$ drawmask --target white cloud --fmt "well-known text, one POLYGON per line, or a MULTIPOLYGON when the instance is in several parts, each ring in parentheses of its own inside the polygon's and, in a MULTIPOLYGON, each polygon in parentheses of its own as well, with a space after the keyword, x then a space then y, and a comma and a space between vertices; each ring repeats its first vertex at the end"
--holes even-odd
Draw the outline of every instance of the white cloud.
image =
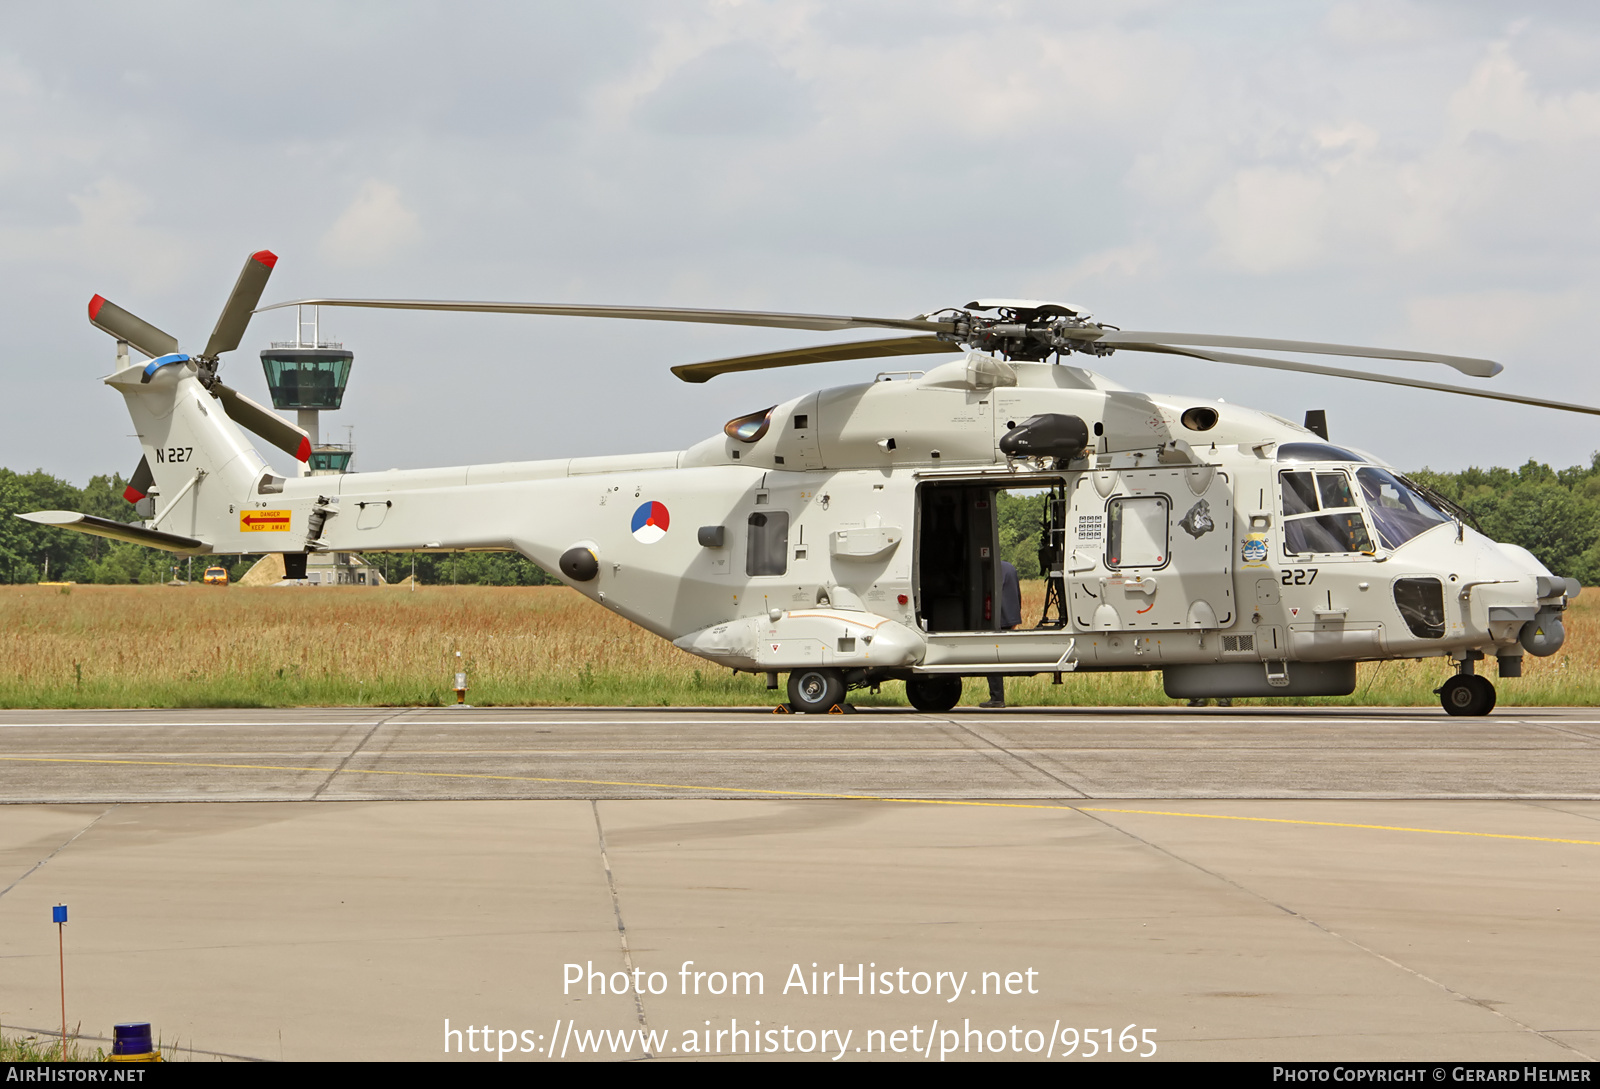
POLYGON ((1538 95, 1531 85, 1529 74, 1511 55, 1509 41, 1495 42, 1464 86, 1450 99, 1450 116, 1458 139, 1481 132, 1513 141, 1556 143, 1600 137, 1600 91, 1580 90, 1564 95, 1538 95))
POLYGON ((1307 265, 1321 256, 1328 217, 1328 183, 1326 178, 1309 172, 1267 167, 1240 170, 1213 194, 1205 208, 1216 230, 1218 250, 1228 262, 1248 272, 1263 274, 1307 265))
MULTIPOLYGON (((1540 346, 1510 343, 1505 361, 1575 357, 1581 313, 1569 303, 1595 281, 1600 223, 1591 192, 1600 168, 1600 37, 1593 18, 1544 4, 1517 33, 1493 5, 1397 0, 1273 6, 868 0, 849 5, 678 0, 643 6, 596 0, 582 6, 502 7, 494 19, 461 21, 424 2, 379 25, 336 3, 311 52, 290 47, 294 21, 236 12, 212 21, 111 16, 78 33, 60 5, 20 9, 0 58, 0 273, 26 353, 78 343, 98 361, 105 339, 81 322, 82 297, 98 289, 177 332, 205 330, 243 254, 266 244, 282 255, 271 298, 324 293, 631 301, 901 314, 986 294, 1081 301, 1111 322, 1467 350, 1500 326, 1482 314, 1511 315, 1540 346), (187 56, 234 50, 204 96, 147 63, 177 32, 187 56), (288 58, 299 66, 266 84, 246 77, 288 58)), ((746 376, 681 391, 656 365, 807 342, 754 331, 348 313, 337 330, 401 381, 426 372, 439 345, 470 337, 486 354, 577 350, 621 376, 607 403, 656 449, 687 442, 762 397, 791 396, 811 375, 746 376)), ((381 464, 605 451, 609 443, 559 415, 531 431, 517 406, 535 370, 495 372, 513 396, 444 415, 455 445, 428 447, 355 389, 346 409, 381 464)), ((62 453, 96 472, 121 462, 119 426, 62 453)), ((3 440, 25 453, 53 438, 22 413, 3 440)), ((1589 441, 1573 427, 1524 432, 1550 449, 1589 441)), ((1116 365, 1159 386, 1163 361, 1126 358, 1116 365)), ((585 397, 540 371, 541 399, 585 397)), ((1573 399, 1595 400, 1585 370, 1571 370, 1573 399)), ((1382 426, 1365 390, 1349 418, 1382 426)), ((1453 432, 1414 443, 1471 445, 1453 432)), ((849 380, 845 364, 813 380, 849 380)))
POLYGON ((367 180, 355 198, 324 235, 319 245, 320 254, 332 264, 347 266, 371 266, 385 262, 416 241, 421 235, 418 216, 406 204, 396 186, 377 180, 367 180))
POLYGON ((1450 32, 1451 26, 1444 13, 1407 0, 1344 0, 1329 7, 1321 28, 1331 39, 1347 47, 1366 49, 1427 44, 1450 32))
POLYGON ((1406 310, 1409 326, 1420 343, 1440 345, 1437 350, 1482 356, 1509 357, 1528 354, 1530 347, 1540 347, 1552 340, 1568 340, 1561 332, 1586 318, 1593 310, 1597 291, 1590 285, 1581 285, 1554 293, 1504 289, 1420 296, 1408 300, 1406 310))

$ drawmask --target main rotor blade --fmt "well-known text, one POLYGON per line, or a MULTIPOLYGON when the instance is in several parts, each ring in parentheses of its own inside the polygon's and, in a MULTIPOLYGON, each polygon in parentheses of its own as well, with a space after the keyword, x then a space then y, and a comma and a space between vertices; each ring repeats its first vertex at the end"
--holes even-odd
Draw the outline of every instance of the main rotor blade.
POLYGON ((218 396, 224 410, 236 423, 302 462, 308 461, 311 451, 310 435, 277 414, 217 380, 212 384, 211 391, 218 396))
POLYGON ((1231 348, 1359 357, 1379 359, 1442 363, 1470 376, 1486 378, 1499 374, 1503 369, 1502 365, 1492 360, 1413 351, 1267 338, 1164 332, 1098 330, 1086 328, 1080 332, 1068 329, 1064 335, 1091 340, 1109 346, 1136 350, 1143 344, 1231 348))
POLYGON ((152 359, 178 351, 177 339, 96 294, 88 304, 88 313, 91 324, 118 339, 126 342, 138 351, 152 359))
POLYGON ((220 315, 203 353, 203 358, 215 360, 220 354, 237 348, 278 258, 271 251, 263 250, 253 254, 247 259, 231 294, 220 315))
POLYGON ((258 312, 292 306, 308 305, 487 313, 504 313, 686 322, 827 331, 861 328, 888 328, 928 332, 953 331, 954 323, 921 319, 898 319, 772 312, 664 307, 643 307, 460 301, 308 298, 261 307, 258 312))
POLYGON ((721 374, 835 361, 923 354, 961 354, 963 350, 960 346, 932 337, 909 337, 823 346, 760 354, 682 365, 671 368, 673 374, 685 382, 702 383, 721 374))
POLYGON ((1600 408, 1525 396, 1449 385, 1387 375, 1271 358, 1160 345, 1145 344, 1141 345, 1123 345, 1123 349, 1177 355, 1217 362, 1346 378, 1437 391, 1566 411, 1600 416, 1600 408))

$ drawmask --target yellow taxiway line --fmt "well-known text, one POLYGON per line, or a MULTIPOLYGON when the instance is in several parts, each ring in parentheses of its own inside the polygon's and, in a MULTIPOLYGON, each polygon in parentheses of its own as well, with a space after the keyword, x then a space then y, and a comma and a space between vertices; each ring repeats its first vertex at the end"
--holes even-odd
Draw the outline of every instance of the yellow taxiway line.
POLYGON ((458 773, 376 769, 335 769, 312 766, 267 765, 176 761, 10 756, 0 756, 0 761, 92 765, 107 765, 318 773, 334 772, 344 775, 374 775, 623 787, 838 800, 855 800, 894 803, 1066 811, 1088 813, 1110 813, 1393 832, 1591 846, 1600 847, 1600 841, 1527 835, 1344 822, 1062 804, 903 797, 879 795, 643 782, 594 780, 472 773, 458 773))

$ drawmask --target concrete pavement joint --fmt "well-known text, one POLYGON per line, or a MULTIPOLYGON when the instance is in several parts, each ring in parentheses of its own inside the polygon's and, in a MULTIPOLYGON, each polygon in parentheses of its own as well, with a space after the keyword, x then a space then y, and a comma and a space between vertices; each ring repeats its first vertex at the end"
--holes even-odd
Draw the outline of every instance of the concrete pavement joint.
POLYGON ((1088 798, 1089 794, 1076 786, 1064 780, 1059 776, 999 743, 969 724, 952 719, 946 719, 945 721, 1009 757, 1023 764, 1081 798, 1088 798))
POLYGON ((46 857, 36 863, 4 889, 0 889, 1 898, 25 880, 32 874, 54 858, 63 850, 92 828, 96 823, 122 803, 112 803, 104 811, 93 818, 81 829, 71 836, 56 848, 46 857))
MULTIPOLYGON (((634 978, 635 967, 627 937, 627 932, 620 907, 620 901, 606 846, 603 826, 598 809, 598 801, 591 799, 590 803, 596 826, 600 857, 602 863, 611 900, 625 966, 629 977, 634 978)), ((634 1002, 640 1026, 648 1031, 649 1027, 641 992, 634 986, 634 1002)), ((653 1054, 646 1050, 643 1057, 653 1058, 653 1054)))
POLYGON ((1570 738, 1577 739, 1591 746, 1600 743, 1600 737, 1580 731, 1570 729, 1550 723, 1511 718, 1509 721, 1517 724, 1551 732, 1570 738))
POLYGON ((344 756, 319 787, 313 791, 308 800, 317 801, 332 782, 381 727, 400 717, 404 712, 379 719, 373 723, 353 748, 344 756))

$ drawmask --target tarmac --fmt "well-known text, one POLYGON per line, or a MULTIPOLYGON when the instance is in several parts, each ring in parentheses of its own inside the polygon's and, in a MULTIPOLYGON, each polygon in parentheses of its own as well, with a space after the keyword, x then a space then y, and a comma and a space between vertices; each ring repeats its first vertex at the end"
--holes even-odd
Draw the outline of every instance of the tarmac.
POLYGON ((63 902, 67 1022, 92 1039, 122 1020, 147 1020, 177 1058, 513 1061, 727 1058, 950 1060, 1586 1060, 1600 1054, 1600 711, 1505 708, 1486 718, 1451 718, 1434 709, 1119 709, 786 716, 722 709, 350 709, 0 712, 0 867, 0 1024, 6 1033, 60 1031, 60 966, 49 906, 63 902))

